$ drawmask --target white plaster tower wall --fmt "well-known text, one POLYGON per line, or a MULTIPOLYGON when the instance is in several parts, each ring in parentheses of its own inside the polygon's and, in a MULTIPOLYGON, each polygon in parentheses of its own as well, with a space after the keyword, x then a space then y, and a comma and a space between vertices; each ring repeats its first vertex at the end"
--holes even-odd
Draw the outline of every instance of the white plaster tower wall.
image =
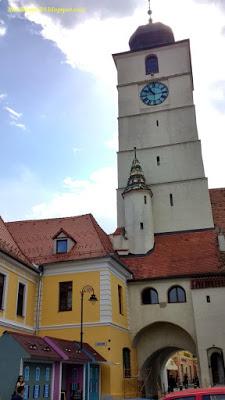
POLYGON ((139 51, 131 51, 114 55, 116 65, 118 73, 119 130, 118 175, 117 207, 118 213, 118 226, 125 226, 125 213, 124 202, 121 194, 125 188, 134 147, 138 149, 138 157, 145 173, 146 184, 151 186, 153 194, 153 212, 155 233, 183 230, 211 228, 213 224, 207 181, 205 177, 201 151, 201 144, 198 138, 197 128, 193 98, 193 86, 189 40, 184 40, 163 46, 139 51), (144 104, 140 98, 140 93, 143 87, 151 81, 160 81, 168 87, 169 94, 166 100, 157 106, 149 106, 144 104), (145 58, 152 54, 158 57, 159 71, 152 76, 145 72, 145 58))
POLYGON ((124 194, 125 221, 125 229, 129 242, 129 249, 130 253, 135 254, 145 254, 154 247, 154 227, 152 209, 152 202, 151 195, 149 190, 133 190, 124 194))
POLYGON ((128 117, 119 117, 119 147, 120 151, 131 149, 139 143, 141 148, 149 148, 164 145, 171 145, 190 141, 198 139, 196 122, 195 109, 193 105, 192 105, 182 108, 167 110, 155 111, 153 116, 148 113, 145 113, 133 116, 132 118, 128 117))

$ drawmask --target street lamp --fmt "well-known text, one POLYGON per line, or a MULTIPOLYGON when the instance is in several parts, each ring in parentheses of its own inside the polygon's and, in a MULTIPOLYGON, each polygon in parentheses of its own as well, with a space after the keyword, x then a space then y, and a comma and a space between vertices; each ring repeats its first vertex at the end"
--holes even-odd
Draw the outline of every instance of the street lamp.
POLYGON ((94 291, 93 287, 89 285, 85 285, 81 290, 80 295, 81 293, 81 315, 80 332, 80 350, 82 350, 83 346, 83 304, 84 294, 86 293, 90 293, 90 297, 88 300, 93 304, 95 304, 98 300, 94 292, 94 291))

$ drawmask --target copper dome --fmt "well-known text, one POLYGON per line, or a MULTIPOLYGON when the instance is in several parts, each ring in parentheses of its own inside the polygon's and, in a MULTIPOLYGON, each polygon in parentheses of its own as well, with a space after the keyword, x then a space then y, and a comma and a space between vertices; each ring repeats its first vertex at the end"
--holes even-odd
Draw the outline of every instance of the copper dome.
POLYGON ((129 41, 130 50, 135 51, 147 49, 169 44, 174 43, 174 36, 171 28, 159 22, 155 23, 149 23, 145 25, 139 26, 135 32, 134 32, 129 41))

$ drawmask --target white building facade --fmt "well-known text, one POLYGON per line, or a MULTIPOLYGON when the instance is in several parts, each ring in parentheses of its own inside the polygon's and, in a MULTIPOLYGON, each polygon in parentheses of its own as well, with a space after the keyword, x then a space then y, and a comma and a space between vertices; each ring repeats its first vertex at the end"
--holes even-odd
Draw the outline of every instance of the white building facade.
MULTIPOLYGON (((150 23, 139 27, 130 39, 130 51, 113 55, 118 74, 119 134, 117 206, 118 216, 118 227, 112 238, 115 250, 134 275, 134 279, 129 282, 130 329, 133 345, 137 352, 139 374, 144 383, 146 395, 151 397, 158 392, 167 391, 167 378, 165 374, 165 364, 176 351, 186 350, 198 357, 198 367, 200 383, 204 387, 225 383, 224 367, 225 345, 225 273, 223 256, 224 248, 218 245, 216 225, 221 229, 225 223, 225 216, 221 217, 218 225, 216 208, 219 203, 215 203, 213 216, 207 180, 205 176, 201 150, 201 144, 198 135, 193 97, 193 82, 189 39, 176 42, 170 28, 160 23, 150 23)), ((224 240, 223 231, 220 239, 224 240)))

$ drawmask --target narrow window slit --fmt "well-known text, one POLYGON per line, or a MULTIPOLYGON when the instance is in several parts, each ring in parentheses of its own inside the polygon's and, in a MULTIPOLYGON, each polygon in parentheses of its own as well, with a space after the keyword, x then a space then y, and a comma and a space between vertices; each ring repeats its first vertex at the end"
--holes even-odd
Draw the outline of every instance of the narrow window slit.
POLYGON ((170 194, 170 205, 173 206, 174 206, 173 195, 174 194, 170 194))
POLYGON ((158 156, 156 157, 157 161, 157 165, 159 166, 160 164, 160 157, 158 156))
POLYGON ((143 230, 144 229, 144 225, 142 221, 140 224, 140 229, 143 230))

